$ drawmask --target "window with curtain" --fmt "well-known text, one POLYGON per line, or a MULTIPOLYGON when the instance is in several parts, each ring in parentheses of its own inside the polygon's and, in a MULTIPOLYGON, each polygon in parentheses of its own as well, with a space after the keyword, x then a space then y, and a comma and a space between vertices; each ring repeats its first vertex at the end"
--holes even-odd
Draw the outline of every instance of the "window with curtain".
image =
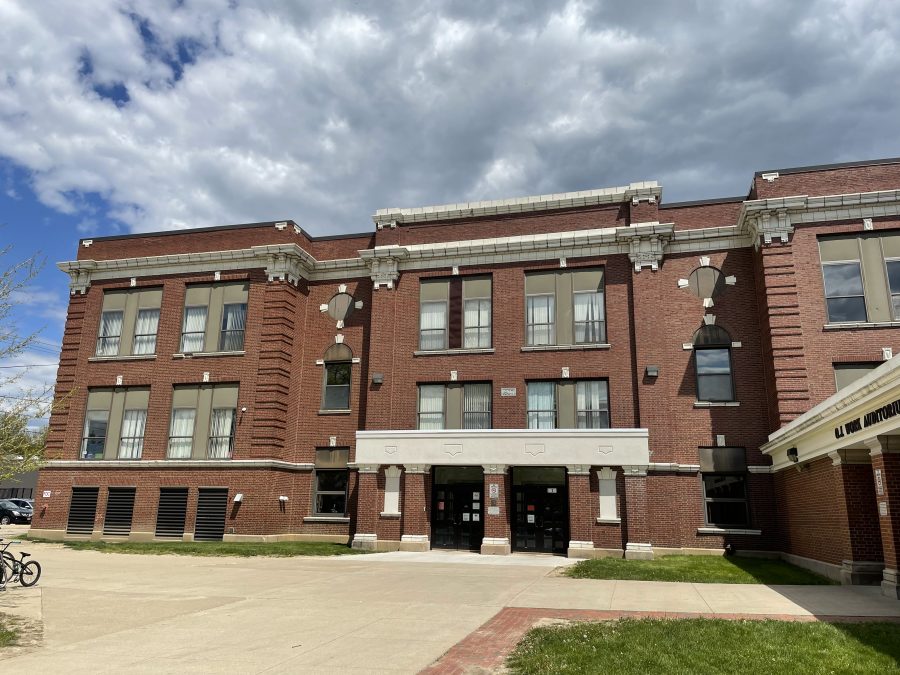
POLYGON ((104 454, 108 429, 109 415, 109 410, 88 410, 86 414, 82 444, 81 459, 102 459, 104 454))
POLYGON ((867 318, 866 304, 864 294, 860 263, 853 261, 822 264, 829 322, 837 323, 842 322, 864 322, 867 318))
POLYGON ((526 299, 526 341, 528 346, 551 345, 555 343, 555 297, 551 295, 528 295, 526 299))
POLYGON ((160 311, 157 307, 152 309, 142 309, 138 310, 135 328, 133 351, 134 355, 154 354, 156 350, 156 343, 160 311))
POLYGON ((463 393, 463 429, 491 429, 491 385, 487 383, 464 384, 463 393))
POLYGON ((731 357, 731 336, 722 328, 715 325, 705 325, 696 332, 693 341, 697 383, 697 401, 721 402, 734 400, 734 392, 731 357))
POLYGON ((527 421, 529 429, 556 429, 556 384, 552 382, 528 382, 527 387, 527 421))
POLYGON ((235 425, 235 409, 223 408, 217 408, 212 410, 210 422, 210 429, 208 449, 208 459, 230 459, 232 454, 235 425))
POLYGON ((168 447, 168 457, 176 459, 187 459, 191 457, 196 413, 196 409, 181 408, 173 410, 172 414, 168 447))
POLYGON ((321 515, 342 516, 346 515, 346 497, 348 481, 348 471, 344 469, 316 469, 314 503, 315 515, 321 515))
POLYGON ((464 326, 464 348, 470 349, 477 348, 489 348, 491 344, 491 300, 487 298, 465 299, 463 320, 464 326))
POLYGON ((895 321, 900 320, 900 260, 886 260, 886 267, 891 297, 892 316, 895 321))
POLYGON ((420 385, 418 391, 418 420, 417 429, 434 430, 444 429, 445 423, 444 403, 445 399, 445 387, 441 385, 420 385))
POLYGON ((578 429, 596 429, 609 428, 609 415, 608 386, 606 381, 600 380, 576 381, 576 424, 578 429))
POLYGON ((605 323, 603 297, 603 293, 598 291, 582 291, 574 293, 574 316, 575 342, 580 344, 605 343, 605 323))
POLYGON ((96 351, 96 356, 115 356, 119 354, 120 341, 124 312, 118 311, 106 311, 102 313, 97 342, 96 351))
POLYGON ((181 352, 185 353, 202 352, 204 348, 204 342, 208 308, 205 306, 185 307, 181 345, 181 352))
POLYGON ((447 302, 441 301, 420 302, 420 337, 419 346, 420 350, 438 350, 447 348, 447 329, 448 325, 447 308, 447 302))
POLYGON ((219 341, 219 351, 242 351, 244 347, 244 339, 247 309, 246 303, 235 303, 233 304, 225 304, 223 307, 222 326, 219 341))
POLYGON ((348 410, 350 406, 351 373, 352 367, 350 362, 325 362, 325 380, 322 406, 324 410, 348 410))
POLYGON ((146 410, 124 410, 122 427, 118 452, 119 459, 140 459, 142 454, 147 412, 146 410))

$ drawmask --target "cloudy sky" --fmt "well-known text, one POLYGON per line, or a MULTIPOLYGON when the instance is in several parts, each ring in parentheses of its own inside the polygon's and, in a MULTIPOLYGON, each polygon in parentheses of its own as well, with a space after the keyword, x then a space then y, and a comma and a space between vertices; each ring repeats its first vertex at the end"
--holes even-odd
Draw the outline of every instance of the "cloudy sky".
POLYGON ((664 185, 664 202, 746 194, 754 170, 900 155, 900 3, 859 0, 630 1, 590 2, 403 0, 392 2, 193 0, 1 0, 0 5, 0 239, 13 243, 15 257, 41 251, 50 264, 23 299, 20 317, 25 329, 43 327, 47 353, 31 353, 25 361, 47 362, 61 334, 67 279, 51 263, 75 256, 77 237, 290 218, 314 234, 369 230, 374 209, 585 189, 654 178, 664 185))

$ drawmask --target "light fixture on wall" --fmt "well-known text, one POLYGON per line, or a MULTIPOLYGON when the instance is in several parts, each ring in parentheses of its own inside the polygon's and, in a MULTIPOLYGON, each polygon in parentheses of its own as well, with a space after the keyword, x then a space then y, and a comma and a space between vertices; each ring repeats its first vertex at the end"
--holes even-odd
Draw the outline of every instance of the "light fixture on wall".
POLYGON ((372 376, 372 384, 379 385, 383 384, 384 380, 384 374, 376 372, 372 376))
POLYGON ((651 378, 655 378, 659 376, 659 366, 655 365, 648 365, 645 369, 645 376, 651 378))
POLYGON ((243 493, 236 493, 234 497, 233 502, 236 503, 241 503, 243 499, 243 493))
POLYGON ((787 450, 787 456, 790 461, 794 463, 798 463, 798 450, 796 447, 792 447, 787 450))
POLYGON ((282 502, 286 502, 290 499, 286 496, 284 495, 280 495, 282 496, 279 496, 279 501, 282 502))

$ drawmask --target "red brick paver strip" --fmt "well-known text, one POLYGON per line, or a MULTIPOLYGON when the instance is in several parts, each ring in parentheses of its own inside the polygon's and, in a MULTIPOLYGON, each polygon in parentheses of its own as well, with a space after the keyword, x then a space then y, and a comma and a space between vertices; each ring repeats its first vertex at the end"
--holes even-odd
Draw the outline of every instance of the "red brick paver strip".
POLYGON ((508 655, 535 624, 542 619, 557 619, 573 621, 602 621, 629 618, 680 619, 701 618, 737 620, 771 620, 805 622, 885 622, 900 623, 900 617, 817 615, 716 613, 661 612, 655 611, 574 610, 561 609, 508 607, 503 609, 476 630, 454 646, 437 661, 421 673, 429 675, 462 675, 468 673, 493 672, 502 668, 508 655))

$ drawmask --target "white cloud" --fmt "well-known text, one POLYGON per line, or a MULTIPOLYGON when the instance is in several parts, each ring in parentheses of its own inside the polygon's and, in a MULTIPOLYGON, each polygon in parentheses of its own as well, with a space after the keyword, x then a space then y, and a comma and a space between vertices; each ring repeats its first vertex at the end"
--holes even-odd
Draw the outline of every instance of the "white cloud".
POLYGON ((45 205, 80 217, 79 232, 88 234, 107 217, 137 231, 293 217, 315 233, 371 229, 368 216, 379 206, 428 204, 615 185, 638 179, 660 179, 668 199, 713 197, 742 192, 755 169, 900 154, 897 114, 900 90, 886 86, 900 69, 900 5, 870 0, 730 3, 516 2, 260 2, 97 0, 80 3, 77 13, 63 0, 0 2, 0 154, 31 172, 34 191, 45 205), (90 194, 101 196, 109 211, 98 214, 90 194))

